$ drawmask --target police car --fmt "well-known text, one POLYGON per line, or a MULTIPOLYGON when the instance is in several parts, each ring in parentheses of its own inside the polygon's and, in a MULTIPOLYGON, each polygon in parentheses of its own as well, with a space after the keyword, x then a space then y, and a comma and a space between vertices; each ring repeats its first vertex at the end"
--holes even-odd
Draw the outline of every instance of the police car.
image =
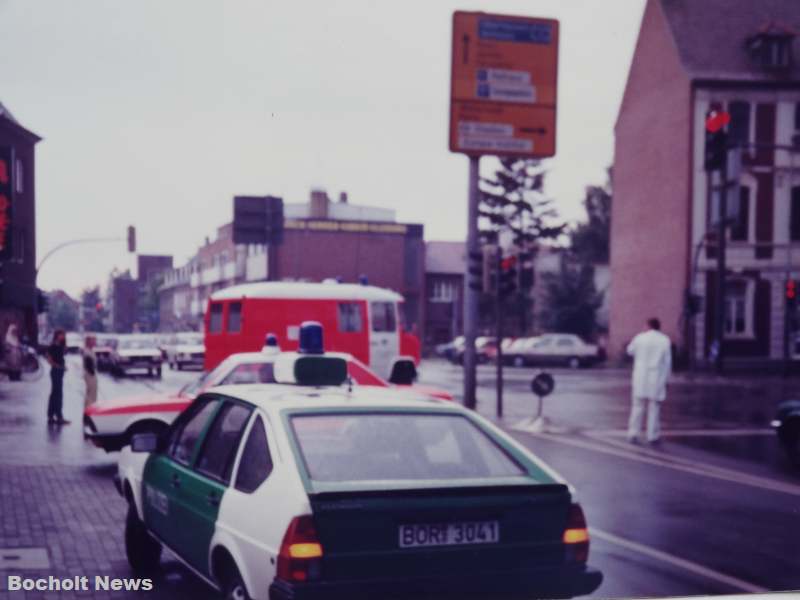
POLYGON ((149 572, 157 568, 163 548, 170 551, 193 572, 226 597, 241 599, 381 598, 398 596, 567 597, 593 592, 601 583, 603 574, 587 566, 589 539, 585 518, 571 488, 536 457, 483 418, 451 402, 384 389, 346 386, 347 366, 343 357, 306 352, 279 355, 274 366, 276 385, 221 386, 202 393, 163 435, 137 434, 120 455, 117 488, 129 504, 124 534, 127 556, 134 571, 149 572))
MULTIPOLYGON (((148 432, 158 432, 164 429, 203 391, 218 385, 242 385, 258 383, 274 383, 273 363, 280 352, 275 338, 268 335, 263 351, 232 354, 214 369, 188 384, 175 394, 156 393, 100 401, 85 408, 83 420, 85 439, 108 452, 117 451, 129 443, 132 434, 148 432)), ((418 385, 412 382, 416 370, 411 359, 398 358, 395 362, 393 373, 399 383, 393 384, 381 378, 365 364, 349 354, 340 354, 346 358, 350 384, 384 388, 392 386, 408 390, 413 393, 449 400, 454 399, 447 391, 431 387, 418 385)))

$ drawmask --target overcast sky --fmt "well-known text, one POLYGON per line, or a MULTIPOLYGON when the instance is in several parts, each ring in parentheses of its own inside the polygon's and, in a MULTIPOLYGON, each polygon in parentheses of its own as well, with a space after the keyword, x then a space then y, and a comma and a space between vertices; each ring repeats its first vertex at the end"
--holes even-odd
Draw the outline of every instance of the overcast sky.
MULTIPOLYGON (((451 14, 460 9, 557 18, 561 21, 557 157, 551 160, 546 188, 567 220, 582 218, 581 201, 585 185, 603 183, 613 156, 613 128, 644 6, 643 0, 452 1, 278 0, 0 0, 0 99, 22 124, 45 138, 37 147, 37 248, 40 257, 57 243, 75 238, 124 235, 127 224, 136 224, 141 253, 173 254, 182 264, 217 226, 230 220, 234 194, 275 194, 290 202, 305 202, 312 186, 325 187, 333 198, 345 189, 351 202, 394 208, 401 221, 425 223, 426 239, 463 239, 466 228, 467 159, 447 150, 451 14)), ((39 286, 78 294, 83 287, 105 282, 112 267, 127 268, 134 262, 122 242, 64 249, 49 260, 40 275, 39 286)))

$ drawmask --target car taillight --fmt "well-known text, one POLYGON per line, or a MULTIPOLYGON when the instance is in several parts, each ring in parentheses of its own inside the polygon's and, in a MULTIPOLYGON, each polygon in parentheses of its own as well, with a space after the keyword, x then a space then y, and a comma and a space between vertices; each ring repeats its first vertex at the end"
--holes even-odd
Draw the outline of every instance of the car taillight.
POLYGON ((589 534, 584 514, 582 509, 579 504, 571 504, 567 524, 562 538, 566 549, 566 556, 568 561, 573 562, 585 563, 588 559, 589 547, 589 534))
POLYGON ((277 563, 277 578, 292 582, 303 582, 319 579, 321 572, 321 559, 323 555, 323 550, 317 536, 312 517, 308 514, 294 518, 289 525, 282 541, 277 563))

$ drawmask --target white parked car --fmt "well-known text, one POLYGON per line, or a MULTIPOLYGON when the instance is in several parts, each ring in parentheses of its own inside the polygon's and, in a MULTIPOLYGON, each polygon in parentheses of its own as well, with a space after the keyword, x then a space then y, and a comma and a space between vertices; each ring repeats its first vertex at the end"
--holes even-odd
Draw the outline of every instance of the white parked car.
POLYGON ((601 349, 597 345, 585 343, 579 336, 572 334, 545 334, 541 336, 516 340, 509 349, 506 358, 506 362, 518 366, 526 366, 563 365, 573 368, 593 365, 602 360, 603 356, 601 349))
POLYGON ((170 368, 180 370, 187 366, 191 366, 203 368, 205 356, 205 347, 202 333, 188 332, 181 332, 169 336, 166 343, 162 347, 164 358, 170 368))
POLYGON ((111 354, 111 371, 114 375, 121 376, 125 375, 132 371, 145 371, 149 376, 162 377, 162 356, 152 335, 129 334, 118 336, 116 345, 111 354))

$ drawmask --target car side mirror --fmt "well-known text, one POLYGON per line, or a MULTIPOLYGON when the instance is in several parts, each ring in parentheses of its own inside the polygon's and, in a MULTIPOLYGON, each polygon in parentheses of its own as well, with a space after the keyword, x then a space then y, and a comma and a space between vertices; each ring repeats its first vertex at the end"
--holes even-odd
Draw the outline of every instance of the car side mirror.
POLYGON ((149 453, 156 452, 159 448, 159 436, 155 433, 140 433, 138 434, 134 434, 131 439, 131 450, 134 452, 140 452, 149 453))
POLYGON ((418 374, 414 360, 408 357, 399 357, 393 362, 390 376, 388 381, 393 384, 398 385, 412 385, 417 378, 418 374))

